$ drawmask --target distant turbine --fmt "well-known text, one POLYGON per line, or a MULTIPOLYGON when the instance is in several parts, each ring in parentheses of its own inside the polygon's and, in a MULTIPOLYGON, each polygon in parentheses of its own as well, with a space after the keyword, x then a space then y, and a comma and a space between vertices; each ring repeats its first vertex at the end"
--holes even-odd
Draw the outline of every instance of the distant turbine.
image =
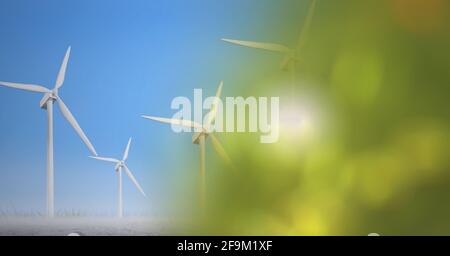
POLYGON ((47 156, 47 216, 52 217, 54 216, 54 176, 53 153, 53 102, 58 102, 61 111, 63 115, 88 147, 92 154, 97 155, 96 151, 83 131, 80 127, 76 120, 62 100, 58 93, 59 88, 62 86, 65 78, 65 74, 70 54, 71 49, 70 45, 67 50, 58 74, 54 88, 51 90, 39 85, 4 82, 0 81, 0 85, 34 92, 44 93, 44 95, 40 102, 40 107, 47 110, 48 116, 48 139, 47 143, 48 147, 47 156))
POLYGON ((169 118, 165 118, 142 115, 142 117, 148 119, 160 122, 178 125, 191 128, 200 129, 200 132, 195 132, 192 138, 193 143, 199 145, 200 159, 200 177, 201 181, 200 186, 202 204, 204 204, 206 189, 205 164, 205 138, 210 137, 213 144, 214 149, 225 162, 234 168, 232 164, 231 160, 223 147, 220 142, 210 129, 212 124, 215 120, 217 113, 217 105, 220 98, 221 93, 223 85, 223 81, 221 81, 217 91, 216 96, 213 103, 210 111, 208 114, 208 118, 203 125, 197 122, 189 120, 185 120, 169 118))
POLYGON ((146 197, 146 195, 141 187, 125 163, 126 159, 127 160, 131 142, 131 138, 130 138, 127 145, 123 155, 122 160, 120 160, 113 158, 104 157, 90 156, 91 158, 103 161, 115 163, 116 164, 114 168, 118 176, 118 187, 119 191, 118 196, 119 194, 118 205, 118 216, 119 218, 123 217, 123 211, 122 188, 122 170, 125 170, 125 172, 130 179, 139 191, 146 197))
POLYGON ((249 41, 245 41, 239 40, 222 38, 221 40, 234 44, 252 48, 255 48, 275 52, 280 53, 284 55, 284 59, 281 63, 281 70, 289 70, 293 71, 295 62, 297 63, 300 50, 303 46, 310 27, 311 22, 316 4, 316 0, 313 0, 309 8, 307 16, 305 22, 304 26, 300 34, 296 48, 290 48, 286 46, 280 44, 249 41))

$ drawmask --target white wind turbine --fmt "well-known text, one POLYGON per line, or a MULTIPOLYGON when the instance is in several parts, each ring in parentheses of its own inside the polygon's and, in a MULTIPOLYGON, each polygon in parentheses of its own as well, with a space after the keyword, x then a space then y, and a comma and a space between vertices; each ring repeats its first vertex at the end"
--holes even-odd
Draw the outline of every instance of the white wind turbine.
POLYGON ((312 0, 312 2, 309 8, 303 29, 301 30, 297 45, 295 48, 290 48, 286 46, 280 44, 259 42, 249 41, 245 41, 232 39, 222 38, 221 40, 234 44, 252 48, 260 49, 275 52, 285 55, 281 63, 281 70, 289 70, 294 72, 294 68, 295 64, 299 59, 300 50, 303 46, 305 42, 306 37, 308 33, 311 22, 316 4, 316 0, 312 0))
POLYGON ((205 141, 207 137, 210 137, 214 148, 221 158, 223 158, 225 162, 234 168, 232 164, 231 160, 220 142, 214 134, 213 135, 212 125, 216 118, 217 112, 217 106, 219 102, 223 84, 222 80, 217 90, 215 98, 205 123, 201 124, 197 122, 189 120, 182 119, 164 118, 145 115, 142 115, 142 117, 148 119, 160 122, 172 124, 196 129, 197 130, 201 130, 195 132, 192 138, 192 143, 199 145, 200 161, 200 185, 201 201, 203 205, 205 200, 206 186, 205 163, 205 141))
POLYGON ((54 176, 53 153, 53 102, 57 102, 62 113, 65 118, 75 130, 90 150, 92 154, 97 155, 96 151, 83 131, 80 127, 76 120, 62 100, 58 93, 59 88, 63 85, 68 61, 70 55, 71 47, 69 46, 67 50, 58 74, 54 88, 51 90, 39 85, 5 82, 0 81, 0 85, 29 91, 43 93, 44 95, 40 102, 40 107, 47 110, 48 116, 48 139, 47 144, 48 148, 47 155, 47 216, 52 217, 54 216, 54 176))
POLYGON ((118 201, 118 216, 119 218, 123 217, 123 211, 122 188, 122 170, 125 170, 125 172, 130 179, 139 191, 146 197, 146 195, 134 176, 125 163, 126 159, 127 160, 130 147, 131 143, 131 138, 130 138, 126 147, 123 155, 122 160, 119 160, 114 158, 104 157, 90 156, 91 158, 103 161, 110 162, 115 164, 114 170, 115 170, 118 176, 118 187, 119 191, 118 196, 119 196, 118 201))

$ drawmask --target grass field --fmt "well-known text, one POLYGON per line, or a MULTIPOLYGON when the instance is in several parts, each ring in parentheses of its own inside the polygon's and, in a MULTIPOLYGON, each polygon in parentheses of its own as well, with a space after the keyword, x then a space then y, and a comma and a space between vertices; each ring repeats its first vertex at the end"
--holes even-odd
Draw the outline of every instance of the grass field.
POLYGON ((149 236, 167 234, 167 221, 158 220, 148 217, 126 217, 119 219, 114 217, 66 216, 67 217, 59 216, 51 219, 41 216, 22 215, 20 216, 0 216, 0 236, 66 236, 72 233, 76 233, 82 236, 149 236))

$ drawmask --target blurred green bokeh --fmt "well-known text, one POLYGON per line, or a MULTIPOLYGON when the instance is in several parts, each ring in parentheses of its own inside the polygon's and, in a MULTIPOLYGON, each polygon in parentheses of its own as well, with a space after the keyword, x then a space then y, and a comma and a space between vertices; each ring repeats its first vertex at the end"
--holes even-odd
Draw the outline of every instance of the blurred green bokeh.
MULTIPOLYGON (((306 43, 301 51, 294 75, 278 69, 277 56, 263 51, 258 52, 267 56, 267 63, 256 62, 238 77, 229 78, 238 90, 227 92, 227 96, 281 96, 280 142, 273 144, 259 144, 259 133, 225 133, 219 135, 238 170, 233 172, 208 148, 208 201, 206 214, 192 211, 197 218, 187 226, 185 232, 197 234, 260 235, 366 235, 374 232, 383 235, 450 235, 449 95, 449 2, 445 0, 402 0, 346 1, 319 0, 306 43)), ((280 19, 275 27, 267 28, 268 39, 272 34, 275 42, 289 44, 294 43, 303 25, 309 0, 301 1, 280 1, 280 19), (286 17, 297 17, 297 23, 286 17)), ((239 52, 256 50, 246 48, 234 49, 239 52)), ((190 177, 194 188, 196 177, 190 177)))

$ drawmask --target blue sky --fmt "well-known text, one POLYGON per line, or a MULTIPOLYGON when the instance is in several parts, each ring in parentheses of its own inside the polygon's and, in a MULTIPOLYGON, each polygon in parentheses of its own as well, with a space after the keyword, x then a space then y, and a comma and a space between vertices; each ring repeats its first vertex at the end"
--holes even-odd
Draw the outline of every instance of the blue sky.
MULTIPOLYGON (((72 49, 65 81, 60 94, 95 147, 99 155, 120 157, 129 137, 133 138, 128 164, 148 195, 148 199, 143 198, 129 181, 125 180, 124 197, 125 211, 129 213, 156 212, 159 204, 163 201, 168 179, 181 173, 183 161, 196 166, 197 152, 190 143, 191 139, 187 134, 173 134, 169 127, 141 119, 141 113, 171 117, 170 101, 177 96, 192 96, 193 88, 205 88, 204 94, 213 95, 220 80, 242 71, 234 64, 246 61, 253 52, 241 57, 235 49, 218 40, 224 36, 249 37, 268 41, 264 26, 277 26, 281 17, 288 18, 290 13, 283 13, 276 1, 64 1, 0 1, 0 80, 41 84, 52 89, 65 51, 70 44, 72 49)), ((26 211, 45 211, 45 195, 46 141, 47 121, 46 112, 38 108, 41 95, 0 86, 0 159, 2 163, 0 183, 0 209, 26 211)), ((74 209, 94 213, 114 213, 117 199, 117 181, 111 165, 88 159, 89 151, 62 116, 59 109, 55 108, 55 206, 58 211, 74 209)), ((227 79, 223 95, 228 95, 239 86, 227 79)))

